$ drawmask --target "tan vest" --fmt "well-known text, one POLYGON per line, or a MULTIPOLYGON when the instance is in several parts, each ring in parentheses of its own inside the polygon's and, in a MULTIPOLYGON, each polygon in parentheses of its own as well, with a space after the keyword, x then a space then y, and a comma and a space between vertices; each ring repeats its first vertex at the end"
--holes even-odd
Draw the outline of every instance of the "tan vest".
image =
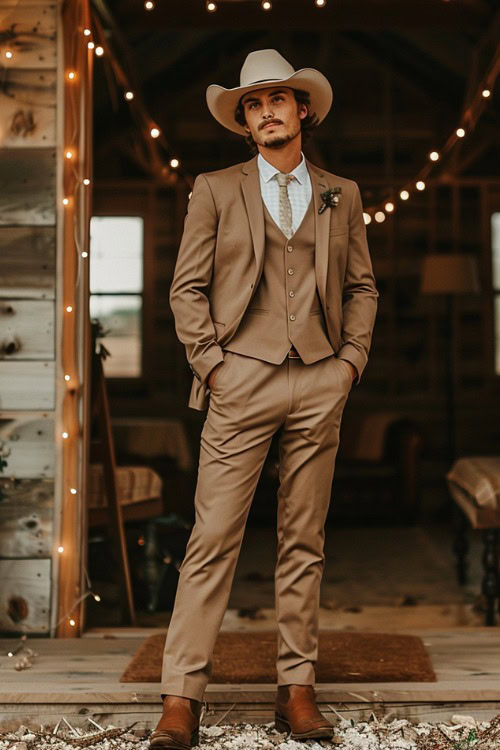
POLYGON ((260 359, 279 365, 286 357, 292 344, 305 364, 310 364, 334 353, 326 333, 326 325, 317 290, 315 270, 315 229, 313 201, 312 199, 302 221, 292 239, 287 239, 264 205, 266 243, 262 275, 255 293, 232 339, 223 348, 227 350, 260 359))

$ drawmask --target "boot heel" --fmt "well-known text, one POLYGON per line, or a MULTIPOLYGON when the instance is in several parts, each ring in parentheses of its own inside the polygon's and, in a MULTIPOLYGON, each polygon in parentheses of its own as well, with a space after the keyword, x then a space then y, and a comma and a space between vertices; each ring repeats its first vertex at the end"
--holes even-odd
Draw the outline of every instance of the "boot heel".
POLYGON ((288 734, 291 732, 291 728, 287 721, 285 720, 276 713, 275 714, 275 727, 277 731, 288 734))
POLYGON ((191 747, 194 747, 199 745, 199 729, 197 729, 192 733, 191 740, 191 747))

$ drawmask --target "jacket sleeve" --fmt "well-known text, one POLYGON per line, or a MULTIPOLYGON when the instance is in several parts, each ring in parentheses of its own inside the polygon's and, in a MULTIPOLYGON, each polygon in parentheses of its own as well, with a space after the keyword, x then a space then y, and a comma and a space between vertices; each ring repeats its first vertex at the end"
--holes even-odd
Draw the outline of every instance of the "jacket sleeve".
POLYGON ((188 361, 193 374, 204 384, 212 368, 224 359, 222 350, 216 341, 216 332, 210 313, 208 294, 212 277, 217 234, 218 218, 213 196, 206 176, 200 173, 194 182, 192 194, 189 203, 170 292, 170 304, 174 314, 176 331, 179 339, 185 346, 188 361))
POLYGON ((349 235, 346 270, 344 279, 342 303, 343 312, 342 333, 342 346, 338 353, 338 357, 349 361, 356 367, 357 373, 354 384, 358 384, 367 361, 376 314, 378 293, 375 283, 369 251, 361 197, 358 185, 354 182, 354 191, 349 220, 349 235))

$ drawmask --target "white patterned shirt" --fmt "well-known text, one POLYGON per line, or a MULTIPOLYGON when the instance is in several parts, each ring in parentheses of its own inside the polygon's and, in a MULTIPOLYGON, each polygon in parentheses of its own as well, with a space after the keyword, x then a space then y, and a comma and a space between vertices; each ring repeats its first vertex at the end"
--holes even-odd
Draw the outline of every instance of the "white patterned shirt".
MULTIPOLYGON (((290 173, 297 178, 289 182, 288 191, 292 212, 292 228, 294 233, 298 228, 306 212, 312 196, 312 187, 310 178, 303 152, 300 164, 290 173)), ((259 153, 257 159, 260 181, 260 185, 262 198, 271 216, 277 225, 280 226, 279 215, 279 184, 273 177, 281 171, 272 165, 259 153)))

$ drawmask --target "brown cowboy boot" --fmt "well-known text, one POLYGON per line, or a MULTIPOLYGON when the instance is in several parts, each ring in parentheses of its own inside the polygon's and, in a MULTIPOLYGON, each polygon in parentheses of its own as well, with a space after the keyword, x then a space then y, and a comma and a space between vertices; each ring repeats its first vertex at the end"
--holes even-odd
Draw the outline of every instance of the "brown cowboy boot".
POLYGON ((279 685, 276 699, 275 726, 278 731, 290 734, 291 738, 297 740, 315 738, 332 738, 334 733, 334 725, 322 715, 317 707, 314 689, 312 685, 294 685, 279 685))
POLYGON ((200 718, 203 706, 207 707, 206 702, 180 696, 165 695, 163 702, 163 713, 158 725, 150 736, 150 748, 176 750, 188 750, 199 744, 199 728, 200 718))

